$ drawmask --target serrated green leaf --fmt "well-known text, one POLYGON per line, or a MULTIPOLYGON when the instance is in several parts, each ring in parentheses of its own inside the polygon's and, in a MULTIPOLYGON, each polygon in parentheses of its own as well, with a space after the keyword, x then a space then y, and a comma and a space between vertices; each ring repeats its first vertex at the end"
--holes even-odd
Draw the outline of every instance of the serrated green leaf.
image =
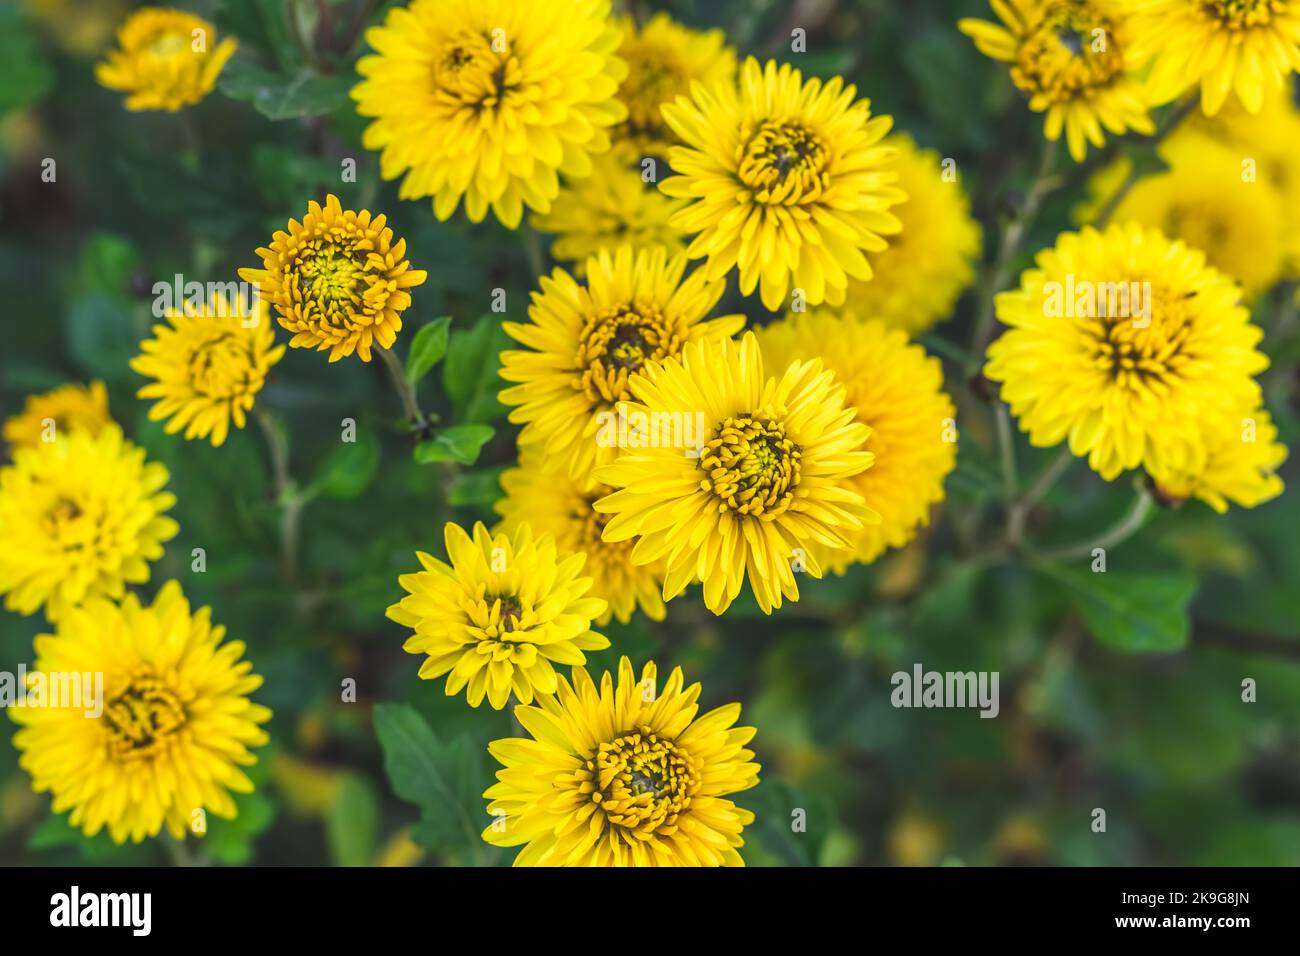
POLYGON ((1185 647, 1190 629, 1188 606, 1197 586, 1196 577, 1187 569, 1176 565, 1165 568, 1122 569, 1112 568, 1103 572, 1046 562, 1035 565, 1039 570, 1066 585, 1067 594, 1094 636, 1104 643, 1126 652, 1173 652, 1185 647))
POLYGON ((424 464, 449 461, 471 466, 476 462, 483 445, 493 437, 495 431, 491 426, 470 424, 452 427, 441 431, 432 438, 417 445, 414 452, 414 458, 417 463, 424 464))
POLYGON ((356 78, 344 76, 327 76, 305 69, 291 76, 275 73, 247 60, 232 60, 224 69, 218 81, 218 90, 233 99, 250 102, 260 113, 274 121, 327 114, 347 104, 349 91, 356 78))
POLYGON ((439 317, 424 325, 412 339, 406 363, 406 377, 412 385, 418 384, 427 373, 443 359, 447 352, 450 336, 450 327, 451 319, 447 317, 439 317))

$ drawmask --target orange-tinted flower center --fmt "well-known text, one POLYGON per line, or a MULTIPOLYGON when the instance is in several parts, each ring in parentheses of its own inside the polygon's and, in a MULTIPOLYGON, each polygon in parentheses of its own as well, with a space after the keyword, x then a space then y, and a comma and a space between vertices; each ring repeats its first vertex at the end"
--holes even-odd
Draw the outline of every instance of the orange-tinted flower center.
POLYGON ((643 727, 600 745, 595 755, 587 760, 578 774, 585 780, 584 788, 590 787, 591 800, 600 807, 608 823, 646 835, 675 826, 679 814, 689 808, 692 796, 700 786, 700 777, 688 755, 673 742, 660 737, 648 727, 643 727))
POLYGON ((742 515, 773 516, 783 513, 793 501, 793 491, 800 481, 801 450, 785 433, 784 425, 769 416, 753 414, 727 418, 717 429, 717 436, 706 444, 700 455, 699 466, 708 476, 701 480, 701 488, 718 496, 720 511, 730 510, 742 515))
POLYGON ((683 344, 680 335, 655 305, 648 303, 629 303, 598 311, 585 317, 575 362, 583 371, 575 387, 580 388, 594 404, 612 403, 629 398, 628 379, 650 361, 657 361, 679 352, 683 344))
POLYGON ((164 744, 166 739, 185 725, 186 715, 180 700, 166 684, 146 669, 141 669, 131 679, 126 689, 106 703, 102 718, 109 732, 109 748, 111 756, 120 760, 133 760, 153 756, 164 744))
POLYGON ((1085 0, 1059 0, 1046 6, 1038 19, 1023 37, 1011 75, 1017 86, 1028 93, 1045 96, 1051 103, 1069 101, 1084 93, 1103 87, 1124 73, 1124 60, 1120 42, 1115 34, 1114 24, 1085 0))

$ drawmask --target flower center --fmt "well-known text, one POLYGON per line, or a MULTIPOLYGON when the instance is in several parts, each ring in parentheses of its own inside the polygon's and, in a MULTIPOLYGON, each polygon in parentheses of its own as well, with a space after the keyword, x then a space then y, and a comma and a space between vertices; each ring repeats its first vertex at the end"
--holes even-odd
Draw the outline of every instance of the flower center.
POLYGON ((580 334, 576 365, 584 370, 575 387, 581 389, 593 403, 612 403, 629 398, 628 379, 650 361, 657 361, 679 352, 682 345, 680 336, 655 305, 632 303, 602 310, 587 316, 580 334))
POLYGON ((85 513, 79 503, 65 496, 59 495, 44 514, 44 531, 52 539, 62 538, 68 526, 74 522, 85 513))
MULTIPOLYGON (((1103 313, 1087 321, 1096 341, 1094 360, 1098 367, 1110 372, 1118 385, 1146 385, 1165 382, 1178 376, 1184 366, 1195 358, 1188 354, 1189 341, 1194 333, 1193 316, 1186 297, 1173 295, 1166 289, 1153 289, 1144 310, 1146 315, 1110 316, 1103 313)), ((1099 307, 1099 314, 1107 310, 1099 307)))
POLYGON ((133 760, 154 756, 168 738, 186 723, 186 714, 177 696, 159 679, 146 670, 141 670, 132 677, 125 691, 106 703, 102 717, 109 732, 109 747, 111 756, 120 760, 133 760))
POLYGON ((310 317, 314 311, 314 320, 333 327, 346 327, 355 313, 363 310, 365 296, 371 284, 366 254, 351 244, 340 245, 328 239, 317 238, 306 241, 299 251, 294 264, 296 283, 293 287, 294 298, 310 317))
POLYGON ((738 147, 739 177, 743 183, 752 189, 758 202, 768 204, 794 204, 815 201, 829 187, 828 154, 820 139, 800 123, 768 119, 761 122, 748 136, 742 135, 743 146, 738 147))
POLYGON ((170 30, 159 33, 149 40, 145 46, 146 51, 161 58, 172 58, 191 51, 191 38, 189 34, 180 31, 170 30))
POLYGON ((661 134, 667 129, 660 112, 660 105, 674 99, 675 95, 684 89, 685 72, 678 61, 676 50, 658 48, 629 50, 625 55, 630 70, 620 97, 628 108, 628 127, 634 135, 638 133, 661 134))
POLYGON ((1023 37, 1011 75, 1018 88, 1032 94, 1046 97, 1049 104, 1076 99, 1080 94, 1103 87, 1124 74, 1124 65, 1121 45, 1116 38, 1113 24, 1084 0, 1059 0, 1048 6, 1023 37))
POLYGON ((225 330, 219 330, 197 343, 188 357, 187 366, 189 381, 196 392, 208 396, 226 398, 233 397, 247 392, 251 385, 250 374, 254 364, 254 357, 248 345, 237 336, 225 330))
POLYGON ((718 427, 717 437, 707 443, 700 455, 699 468, 708 474, 699 487, 719 497, 719 511, 730 510, 742 515, 779 515, 789 508, 800 479, 801 449, 786 436, 783 424, 768 416, 751 414, 728 418, 718 427))
POLYGON ((1240 30, 1269 24, 1274 14, 1284 13, 1284 3, 1280 0, 1202 0, 1201 7, 1204 13, 1230 30, 1240 30))
POLYGON ((461 30, 451 38, 433 64, 433 83, 436 95, 448 98, 457 106, 467 105, 477 110, 500 107, 508 94, 520 86, 520 67, 518 59, 510 55, 508 41, 503 31, 497 35, 461 30))
POLYGON ((591 788, 591 800, 601 808, 608 823, 645 835, 674 826, 679 814, 688 808, 700 782, 700 777, 688 755, 672 742, 661 738, 644 726, 612 741, 600 744, 596 754, 586 761, 579 775, 591 788))

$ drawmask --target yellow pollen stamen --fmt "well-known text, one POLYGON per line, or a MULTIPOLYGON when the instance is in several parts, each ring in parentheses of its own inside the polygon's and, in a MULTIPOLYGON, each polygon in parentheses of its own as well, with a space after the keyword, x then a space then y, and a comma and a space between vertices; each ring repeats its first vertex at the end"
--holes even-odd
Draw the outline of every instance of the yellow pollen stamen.
POLYGON ((808 203, 817 201, 830 186, 827 151, 817 136, 800 123, 765 119, 753 130, 742 134, 737 158, 739 179, 752 189, 758 202, 773 205, 808 203))
POLYGON ((690 757, 671 741, 661 738, 648 727, 642 726, 637 731, 625 734, 610 742, 601 743, 595 755, 585 761, 578 774, 582 789, 600 809, 610 825, 630 830, 645 838, 656 832, 668 835, 674 832, 678 816, 690 807, 692 797, 700 785, 700 777, 690 757))
POLYGON ((154 756, 166 743, 167 738, 184 726, 186 719, 184 708, 175 694, 164 682, 146 669, 133 675, 126 689, 106 703, 102 717, 109 732, 108 746, 112 757, 121 760, 134 760, 154 756))
POLYGON ((753 414, 727 418, 718 428, 717 437, 707 443, 700 456, 699 467, 709 476, 701 480, 700 487, 718 496, 718 511, 730 510, 742 515, 773 517, 786 511, 794 500, 793 489, 799 484, 801 451, 786 435, 782 424, 769 417, 753 414))
POLYGON ((576 357, 576 366, 585 369, 580 379, 572 383, 594 402, 612 403, 630 398, 628 379, 650 361, 657 361, 679 352, 682 345, 681 335, 653 304, 631 303, 601 310, 585 318, 576 357))

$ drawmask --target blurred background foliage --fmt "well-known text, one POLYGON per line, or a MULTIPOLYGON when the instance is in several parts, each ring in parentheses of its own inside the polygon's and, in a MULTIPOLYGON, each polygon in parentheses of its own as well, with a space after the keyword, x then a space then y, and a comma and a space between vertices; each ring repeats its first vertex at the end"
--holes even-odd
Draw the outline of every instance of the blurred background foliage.
MULTIPOLYGON (((404 203, 379 175, 346 95, 362 45, 357 27, 391 4, 354 0, 196 0, 182 4, 241 41, 214 94, 184 114, 130 113, 92 78, 92 65, 129 3, 106 0, 7 0, 0 10, 0 275, 4 302, 0 414, 14 414, 26 394, 97 377, 109 385, 112 415, 170 472, 181 527, 145 591, 172 577, 247 646, 275 719, 238 818, 179 848, 163 839, 121 847, 71 831, 18 767, 12 746, 0 747, 0 863, 504 864, 509 859, 479 839, 493 766, 485 743, 514 733, 510 714, 471 708, 416 677, 419 660, 402 652, 403 630, 383 617, 417 548, 440 551, 443 521, 491 520, 498 472, 514 460, 514 433, 495 398, 501 315, 490 314, 492 289, 506 289, 508 318, 523 318, 533 277, 523 239, 494 222, 437 224, 426 201, 404 203), (421 383, 421 401, 449 423, 494 427, 475 465, 415 461, 384 368, 291 350, 258 400, 284 417, 302 513, 302 549, 296 574, 282 566, 270 463, 255 427, 234 434, 222 448, 166 436, 134 394, 140 383, 127 364, 150 325, 151 286, 176 275, 223 282, 257 261, 253 249, 330 190, 348 207, 384 211, 408 241, 413 267, 429 270, 396 349, 404 355, 422 325, 450 316, 450 353, 421 383), (357 444, 339 443, 344 419, 357 422, 357 444), (356 183, 339 181, 344 159, 356 160, 356 183), (191 571, 191 549, 206 550, 206 572, 191 571), (57 161, 57 182, 41 181, 43 159, 57 161), (310 57, 294 36, 314 38, 310 57)), ((749 864, 1300 864, 1300 504, 1294 455, 1284 474, 1292 490, 1262 508, 1219 516, 1197 503, 1161 512, 1140 537, 1112 551, 1105 576, 981 557, 1007 520, 991 418, 960 365, 976 312, 969 292, 952 318, 922 339, 945 363, 963 432, 946 502, 919 543, 842 577, 802 582, 803 599, 767 618, 743 600, 717 620, 691 595, 670 604, 667 622, 609 626, 613 648, 591 656, 597 669, 651 657, 702 682, 707 707, 738 699, 757 734, 762 783, 738 800, 758 814, 743 851, 749 864), (889 704, 890 675, 920 662, 929 670, 999 670, 1001 715, 985 721, 972 710, 897 710, 889 704), (1258 702, 1242 702, 1242 679, 1257 681, 1258 702), (1107 810, 1107 833, 1090 829, 1096 807, 1107 810)), ((991 248, 1000 219, 1024 189, 1041 141, 1041 117, 1029 114, 999 66, 983 59, 954 26, 960 15, 987 15, 981 0, 676 0, 631 5, 638 12, 664 8, 689 26, 722 27, 740 52, 789 60, 811 75, 843 74, 921 143, 956 159, 991 248), (792 28, 807 30, 807 53, 790 53, 792 28)), ((1123 513, 1132 491, 1076 465, 1029 517, 1030 534, 1045 545, 1076 540, 1123 513)), ((1265 337, 1274 364, 1263 381, 1284 442, 1297 445, 1297 339, 1265 337)), ((42 620, 0 613, 0 669, 28 660, 42 620)), ((1078 188, 1050 199, 1016 266, 1066 228, 1078 188)), ((1022 474, 1032 475, 1052 458, 1017 439, 1022 474)), ((721 307, 766 321, 761 305, 734 294, 721 307)), ((1269 329, 1282 298, 1257 303, 1255 320, 1269 329)))

